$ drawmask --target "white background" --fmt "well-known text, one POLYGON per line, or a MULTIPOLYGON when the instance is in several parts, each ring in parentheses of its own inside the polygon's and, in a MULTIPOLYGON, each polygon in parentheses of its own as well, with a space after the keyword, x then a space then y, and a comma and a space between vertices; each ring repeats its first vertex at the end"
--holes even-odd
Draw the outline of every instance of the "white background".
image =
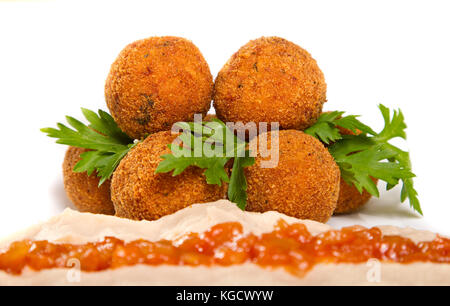
POLYGON ((225 62, 240 46, 257 37, 275 35, 291 40, 309 51, 318 62, 325 75, 328 86, 328 110, 343 110, 363 116, 361 120, 380 129, 382 122, 376 105, 381 102, 390 108, 402 108, 408 125, 408 143, 417 177, 416 182, 425 215, 423 219, 414 214, 407 203, 399 204, 399 189, 394 190, 371 202, 361 213, 345 217, 333 217, 329 223, 338 226, 358 223, 363 225, 392 224, 434 230, 450 236, 450 208, 448 175, 450 171, 448 156, 450 86, 450 8, 446 1, 287 1, 226 1, 220 2, 210 1, 187 1, 171 2, 59 1, 0 2, 0 129, 1 133, 0 168, 0 237, 61 212, 68 204, 62 185, 61 166, 65 149, 38 131, 42 127, 53 126, 67 114, 80 118, 80 107, 105 109, 103 87, 110 65, 123 47, 132 41, 150 36, 173 35, 185 37, 193 41, 201 50, 215 76, 225 62))

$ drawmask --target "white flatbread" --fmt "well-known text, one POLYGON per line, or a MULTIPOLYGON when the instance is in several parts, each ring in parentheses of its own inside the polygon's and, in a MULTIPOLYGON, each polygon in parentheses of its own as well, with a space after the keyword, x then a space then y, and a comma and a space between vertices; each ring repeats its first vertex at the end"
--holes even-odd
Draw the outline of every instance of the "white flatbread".
MULTIPOLYGON (((227 267, 216 266, 212 267, 195 267, 162 265, 158 266, 139 265, 97 272, 80 272, 75 265, 64 269, 59 268, 39 271, 25 269, 19 277, 0 271, 0 285, 197 285, 201 286, 208 285, 450 285, 450 264, 420 263, 405 264, 380 262, 373 260, 362 264, 321 264, 316 266, 302 278, 286 272, 283 268, 265 268, 249 263, 227 267)), ((0 251, 6 249, 11 242, 24 239, 45 240, 57 243, 65 243, 82 244, 88 242, 102 241, 105 236, 113 236, 126 241, 141 239, 152 241, 164 239, 177 240, 191 232, 202 232, 219 223, 237 221, 243 225, 245 233, 259 234, 272 231, 280 218, 289 223, 303 223, 313 235, 332 229, 328 225, 308 220, 299 220, 277 212, 255 213, 242 211, 229 201, 222 200, 212 203, 196 204, 155 221, 136 221, 110 216, 76 212, 67 208, 61 215, 0 241, 0 251)), ((436 234, 407 228, 387 227, 380 226, 384 234, 395 234, 410 238, 415 242, 433 240, 436 234)))

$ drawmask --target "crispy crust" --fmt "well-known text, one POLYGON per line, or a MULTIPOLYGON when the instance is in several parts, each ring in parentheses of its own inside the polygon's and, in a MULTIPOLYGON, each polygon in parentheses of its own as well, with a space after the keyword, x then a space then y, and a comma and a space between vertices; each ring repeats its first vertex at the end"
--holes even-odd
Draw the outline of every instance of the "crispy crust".
MULTIPOLYGON (((329 219, 336 207, 339 191, 340 170, 323 144, 313 137, 296 130, 281 130, 279 134, 279 162, 275 168, 261 168, 260 164, 263 159, 259 154, 254 165, 245 169, 248 185, 247 194, 248 192, 247 210, 261 212, 273 210, 301 219, 309 219, 321 222, 325 222, 329 219)), ((269 147, 271 145, 274 132, 268 138, 269 147)), ((261 135, 252 141, 256 141, 261 135)))
POLYGON ((252 122, 279 122, 282 129, 304 129, 315 123, 321 112, 323 104, 326 100, 326 85, 323 73, 308 52, 292 42, 276 37, 264 37, 251 41, 239 49, 228 61, 221 70, 216 78, 214 88, 214 105, 218 118, 226 122, 236 122, 241 121, 245 123, 252 122))
POLYGON ((170 129, 175 122, 182 121, 192 121, 195 113, 206 114, 210 107, 212 96, 213 82, 209 67, 198 48, 191 42, 183 38, 168 37, 152 37, 134 42, 125 47, 112 65, 105 86, 105 97, 109 110, 121 129, 133 138, 143 138, 146 134, 170 129))
POLYGON ((223 199, 225 196, 227 185, 220 186, 207 184, 202 168, 190 167, 177 176, 172 176, 172 173, 154 173, 161 159, 161 155, 170 153, 170 149, 166 146, 175 139, 177 135, 173 135, 168 131, 150 134, 145 140, 128 153, 126 157, 122 160, 113 175, 111 190, 112 200, 116 210, 116 216, 137 219, 155 220, 165 215, 171 214, 194 203, 203 203, 223 199))
POLYGON ((111 215, 114 214, 114 208, 110 196, 110 180, 108 180, 98 187, 99 179, 94 172, 91 176, 88 176, 86 172, 80 173, 73 172, 73 168, 80 159, 80 154, 81 154, 89 150, 75 147, 69 147, 66 152, 63 164, 63 177, 65 190, 68 197, 78 210, 85 212, 98 213, 111 215))
MULTIPOLYGON (((361 193, 357 190, 355 186, 351 186, 343 180, 341 176, 340 183, 340 189, 339 196, 336 208, 333 214, 345 214, 354 212, 358 210, 371 199, 372 195, 365 190, 361 193)), ((371 178, 377 184, 377 179, 371 178)))

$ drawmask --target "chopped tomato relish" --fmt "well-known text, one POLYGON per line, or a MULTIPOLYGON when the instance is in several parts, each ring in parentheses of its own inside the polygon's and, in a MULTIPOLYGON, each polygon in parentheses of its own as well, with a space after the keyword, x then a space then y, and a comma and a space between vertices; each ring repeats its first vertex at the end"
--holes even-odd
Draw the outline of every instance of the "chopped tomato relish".
POLYGON ((437 236, 433 241, 416 243, 407 238, 399 236, 383 236, 380 229, 375 227, 368 229, 358 226, 350 227, 339 230, 331 230, 315 236, 310 234, 303 224, 288 224, 280 219, 274 231, 257 236, 253 234, 243 235, 243 226, 237 222, 229 222, 216 225, 202 234, 192 233, 177 243, 165 240, 154 242, 139 240, 128 242, 112 237, 105 237, 103 241, 78 245, 72 244, 59 244, 42 241, 25 240, 12 243, 7 251, 0 254, 0 270, 13 274, 20 274, 25 266, 37 270, 68 267, 69 260, 74 258, 79 260, 83 271, 99 271, 137 264, 195 266, 201 265, 212 266, 226 266, 247 263, 252 263, 265 267, 283 267, 294 274, 301 275, 319 263, 362 263, 374 258, 384 261, 403 263, 420 262, 450 263, 450 239, 437 236))

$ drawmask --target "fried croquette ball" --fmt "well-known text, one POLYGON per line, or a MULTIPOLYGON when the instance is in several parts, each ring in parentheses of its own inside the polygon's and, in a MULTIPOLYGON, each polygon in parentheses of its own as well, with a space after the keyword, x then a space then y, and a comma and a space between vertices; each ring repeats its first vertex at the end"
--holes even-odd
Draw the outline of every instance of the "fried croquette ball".
POLYGON ((82 212, 86 212, 113 215, 114 213, 114 207, 110 195, 110 180, 105 181, 100 187, 98 186, 100 178, 94 173, 88 176, 86 172, 81 173, 77 173, 73 171, 74 166, 80 161, 80 154, 81 154, 89 150, 76 147, 69 147, 66 152, 63 164, 63 178, 65 190, 68 197, 77 209, 82 212))
POLYGON ((212 98, 213 82, 209 67, 198 48, 191 41, 177 37, 150 37, 130 44, 123 49, 111 67, 105 86, 105 98, 111 114, 121 129, 132 138, 142 138, 151 133, 170 129, 173 124, 179 121, 192 121, 196 113, 205 115, 210 107, 212 98))
MULTIPOLYGON (((345 214, 354 212, 358 210, 365 204, 369 201, 372 195, 365 190, 361 194, 354 185, 350 185, 341 178, 340 183, 340 189, 339 196, 336 208, 333 214, 345 214)), ((375 184, 378 182, 378 179, 372 178, 375 184)))
POLYGON ((218 118, 225 122, 236 122, 241 121, 245 123, 254 122, 258 125, 259 122, 279 122, 281 129, 296 129, 303 130, 315 123, 321 113, 322 107, 326 99, 326 85, 323 73, 309 53, 297 45, 282 38, 274 37, 264 37, 251 41, 242 47, 231 57, 218 74, 214 86, 214 105, 218 118))
POLYGON ((262 157, 261 148, 258 149, 258 153, 254 165, 245 168, 248 187, 247 191, 248 197, 246 209, 250 211, 262 212, 274 210, 301 219, 309 219, 321 222, 326 222, 335 210, 339 193, 340 171, 332 156, 319 140, 300 131, 294 130, 280 130, 277 138, 276 132, 262 133, 250 143, 250 147, 261 137, 267 137, 269 152, 276 148, 276 140, 278 140, 279 156, 278 164, 271 168, 261 168, 262 162, 270 160, 274 157, 262 157))
POLYGON ((120 163, 113 175, 111 186, 111 195, 116 211, 116 216, 134 219, 141 219, 154 220, 177 211, 195 203, 201 203, 214 201, 225 198, 227 185, 222 184, 222 186, 207 184, 203 169, 191 166, 177 176, 172 176, 172 173, 161 173, 155 174, 155 170, 162 159, 160 155, 172 153, 167 145, 173 142, 177 135, 172 135, 170 131, 163 131, 148 136, 145 140, 130 151, 120 163))

